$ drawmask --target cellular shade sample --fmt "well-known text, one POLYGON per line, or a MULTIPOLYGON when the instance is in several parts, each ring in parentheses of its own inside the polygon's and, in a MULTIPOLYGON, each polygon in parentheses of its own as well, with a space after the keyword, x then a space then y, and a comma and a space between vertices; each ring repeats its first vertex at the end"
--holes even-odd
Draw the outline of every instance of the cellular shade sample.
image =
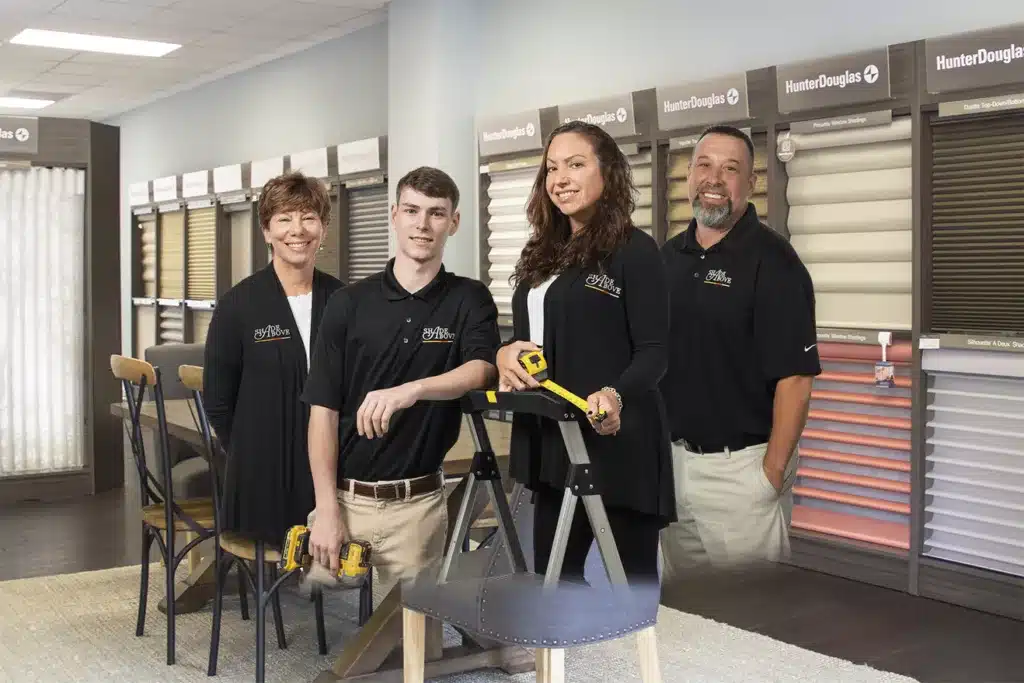
POLYGON ((526 215, 526 206, 542 159, 538 156, 524 159, 514 169, 490 171, 488 179, 486 208, 488 213, 487 232, 488 276, 489 287, 498 309, 500 326, 510 326, 512 313, 511 306, 512 290, 509 284, 509 279, 531 232, 526 215))
POLYGON ((793 140, 797 152, 787 164, 787 224, 792 245, 806 265, 814 283, 817 306, 816 315, 818 327, 895 330, 911 330, 912 319, 912 220, 911 123, 909 117, 900 117, 886 125, 810 134, 783 134, 793 140))
MULTIPOLYGON (((667 238, 670 239, 686 229, 693 216, 692 208, 689 202, 688 185, 688 168, 693 151, 692 147, 669 151, 668 164, 668 188, 667 199, 668 231, 667 238)), ((768 209, 767 192, 767 159, 766 138, 765 134, 753 134, 752 139, 755 146, 754 170, 758 174, 756 187, 751 199, 762 221, 767 222, 768 209)))
POLYGON ((154 214, 139 217, 139 223, 141 246, 141 273, 143 288, 142 297, 157 297, 156 272, 156 218, 154 214))
POLYGON ((216 296, 216 211, 213 207, 197 209, 190 209, 187 214, 188 267, 187 271, 188 287, 187 298, 194 300, 214 300, 216 296))
POLYGON ((1016 113, 980 120, 950 119, 931 122, 931 242, 928 256, 932 281, 927 289, 926 302, 932 332, 959 332, 1018 333, 1024 331, 1024 156, 1024 115, 1016 113))
POLYGON ((974 351, 925 351, 921 363, 927 379, 927 421, 925 455, 925 503, 923 553, 934 558, 1024 577, 1024 356, 1014 353, 974 351))
POLYGON ((627 155, 637 192, 635 209, 632 215, 632 219, 635 226, 652 235, 653 218, 652 203, 653 194, 652 181, 651 154, 650 150, 642 150, 636 154, 627 155))
POLYGON ((180 299, 184 298, 184 228, 185 220, 184 211, 177 211, 159 214, 159 247, 160 251, 159 266, 159 297, 163 298, 180 299))
POLYGON ((389 229, 388 192, 386 183, 348 190, 348 283, 355 282, 384 269, 389 258, 389 229))
POLYGON ((909 551, 910 528, 911 374, 910 370, 911 348, 910 343, 899 343, 887 348, 887 359, 896 365, 896 387, 876 387, 874 379, 874 363, 881 360, 881 346, 860 344, 818 343, 823 372, 815 379, 807 424, 799 442, 799 465, 794 490, 792 527, 834 537, 841 541, 854 541, 900 551, 909 551))

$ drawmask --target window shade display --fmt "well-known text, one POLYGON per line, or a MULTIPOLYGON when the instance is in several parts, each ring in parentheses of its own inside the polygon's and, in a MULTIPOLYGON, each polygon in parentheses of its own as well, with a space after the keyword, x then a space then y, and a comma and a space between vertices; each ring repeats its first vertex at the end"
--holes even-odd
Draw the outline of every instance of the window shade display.
POLYGON ((490 170, 487 193, 488 233, 489 287, 498 309, 499 325, 511 327, 511 306, 512 290, 508 282, 520 255, 530 236, 530 229, 526 215, 526 206, 535 181, 541 160, 539 156, 516 164, 516 168, 509 170, 490 170))
MULTIPOLYGON (((252 206, 247 202, 235 205, 225 205, 230 226, 231 260, 231 282, 233 286, 251 274, 254 243, 253 218, 252 206)), ((262 249, 263 239, 254 246, 262 249)))
POLYGON ((193 300, 216 300, 216 209, 211 207, 196 209, 190 209, 187 214, 188 267, 187 272, 188 285, 187 298, 193 300))
POLYGON ((140 305, 135 307, 135 328, 134 335, 135 343, 134 356, 137 358, 144 358, 145 350, 150 347, 156 345, 157 341, 156 335, 157 311, 155 305, 140 305))
POLYGON ((876 387, 874 376, 874 363, 881 360, 881 346, 862 344, 818 343, 823 372, 815 379, 807 423, 799 444, 800 461, 794 491, 793 527, 852 541, 909 551, 911 422, 911 347, 909 343, 897 343, 887 349, 887 360, 895 364, 895 387, 876 387))
POLYGON ((213 310, 193 309, 189 311, 191 317, 192 333, 192 343, 204 344, 206 339, 207 331, 211 321, 213 310))
POLYGON ((185 339, 184 330, 184 311, 182 306, 159 306, 159 344, 174 343, 184 343, 185 339))
POLYGON ((141 232, 141 245, 143 296, 148 297, 157 297, 156 274, 156 218, 154 214, 139 217, 139 228, 141 232))
POLYGON ((1024 577, 1024 357, 1012 353, 965 351, 928 351, 922 364, 927 376, 926 476, 923 551, 929 557, 1024 577), (1006 373, 1017 377, 995 376, 1006 373))
MULTIPOLYGON (((668 167, 668 231, 667 238, 670 239, 686 229, 693 216, 688 194, 688 168, 693 151, 692 147, 672 149, 669 154, 668 167)), ((752 138, 755 148, 754 170, 758 174, 756 187, 751 199, 761 220, 767 223, 768 217, 767 182, 767 161, 766 134, 754 134, 752 138)))
POLYGON ((336 193, 329 188, 332 210, 331 219, 327 226, 320 249, 316 255, 316 267, 322 271, 339 278, 341 265, 340 254, 340 233, 343 222, 338 214, 339 204, 336 193))
POLYGON ((160 263, 159 268, 159 298, 184 299, 184 223, 185 219, 183 210, 159 214, 160 227, 159 234, 160 263))
POLYGON ((348 282, 354 282, 384 269, 389 257, 389 231, 388 190, 385 184, 361 188, 353 188, 348 191, 348 282))
POLYGON ((886 125, 812 134, 782 134, 794 142, 796 153, 787 164, 788 227, 791 243, 811 274, 815 289, 818 326, 863 329, 910 330, 912 321, 912 223, 911 120, 903 116, 886 125))
POLYGON ((633 154, 626 154, 631 167, 634 184, 637 190, 635 210, 632 215, 632 219, 635 226, 643 230, 648 234, 653 236, 653 197, 651 155, 650 150, 642 150, 633 154))
POLYGON ((930 256, 932 276, 926 305, 930 308, 931 332, 972 331, 1003 333, 1024 331, 1024 206, 1024 116, 1018 113, 978 120, 940 119, 932 121, 931 218, 931 241, 930 256))

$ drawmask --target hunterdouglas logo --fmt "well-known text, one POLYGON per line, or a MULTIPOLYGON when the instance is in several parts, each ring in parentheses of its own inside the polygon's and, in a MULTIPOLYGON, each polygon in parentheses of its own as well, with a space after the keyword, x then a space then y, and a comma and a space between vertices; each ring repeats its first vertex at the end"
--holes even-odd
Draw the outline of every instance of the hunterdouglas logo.
POLYGON ((735 88, 731 88, 725 93, 713 93, 704 97, 699 97, 695 95, 689 98, 675 101, 667 100, 663 102, 664 113, 671 113, 701 109, 712 109, 727 103, 731 106, 736 104, 739 100, 739 91, 735 88))
POLYGON ((26 142, 30 137, 30 131, 26 128, 22 127, 15 130, 9 130, 0 128, 0 140, 15 140, 19 142, 26 142))
POLYGON ((998 63, 1009 64, 1016 60, 1024 58, 1024 47, 1012 44, 1007 47, 996 50, 990 50, 983 48, 974 53, 953 56, 941 55, 936 56, 936 68, 940 71, 951 70, 998 63))
POLYGON ((257 342, 264 342, 288 339, 291 337, 290 330, 274 323, 265 327, 254 330, 254 340, 257 342))
POLYGON ((425 343, 453 343, 455 339, 455 334, 449 331, 448 328, 439 326, 431 328, 424 328, 422 334, 422 341, 425 343))
POLYGON ((855 72, 848 69, 841 74, 836 75, 820 74, 817 78, 798 80, 787 80, 785 84, 786 94, 807 92, 827 88, 838 88, 842 89, 848 86, 863 83, 871 84, 877 81, 879 76, 879 70, 876 65, 870 64, 861 72, 855 72))
POLYGON ((616 286, 614 279, 604 274, 590 274, 586 279, 585 286, 592 289, 616 298, 620 297, 622 292, 621 287, 616 286))
POLYGON ((483 132, 482 135, 484 142, 496 142, 509 139, 515 140, 522 136, 533 137, 536 131, 534 125, 531 121, 524 126, 518 126, 511 128, 503 128, 499 131, 489 132, 483 132))
MULTIPOLYGON (((614 112, 605 111, 599 114, 589 113, 582 117, 576 117, 576 119, 588 123, 601 126, 617 121, 620 123, 625 123, 628 117, 628 113, 624 107, 620 107, 614 112)), ((566 117, 563 122, 568 123, 575 119, 572 117, 566 117)))
POLYGON ((727 287, 731 286, 732 279, 727 274, 725 270, 710 270, 707 274, 704 282, 707 284, 711 284, 719 286, 727 287))

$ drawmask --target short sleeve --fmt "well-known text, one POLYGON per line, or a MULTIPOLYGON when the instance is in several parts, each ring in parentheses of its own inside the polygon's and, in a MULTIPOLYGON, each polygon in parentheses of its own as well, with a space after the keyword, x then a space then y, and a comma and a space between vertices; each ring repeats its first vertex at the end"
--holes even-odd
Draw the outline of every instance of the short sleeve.
POLYGON ((345 394, 345 352, 351 305, 344 290, 338 290, 327 302, 317 335, 311 358, 309 371, 302 395, 302 400, 309 405, 318 405, 340 412, 345 394))
POLYGON ((817 376, 821 371, 816 335, 815 300, 812 280, 806 268, 794 252, 773 254, 762 259, 757 278, 754 313, 754 334, 761 357, 762 371, 767 380, 774 381, 796 375, 817 376))
POLYGON ((498 348, 502 345, 497 321, 498 313, 496 305, 490 292, 482 283, 475 282, 466 301, 468 309, 461 334, 460 351, 460 365, 473 360, 481 360, 494 364, 498 348))

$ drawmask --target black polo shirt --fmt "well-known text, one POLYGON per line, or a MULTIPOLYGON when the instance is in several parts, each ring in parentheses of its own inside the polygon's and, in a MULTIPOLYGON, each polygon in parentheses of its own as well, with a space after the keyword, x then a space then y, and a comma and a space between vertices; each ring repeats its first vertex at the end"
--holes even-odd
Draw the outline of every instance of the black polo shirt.
POLYGON ((668 369, 661 382, 673 441, 684 439, 708 452, 739 448, 768 440, 771 431, 775 385, 779 379, 795 375, 818 375, 821 371, 817 349, 814 292, 809 273, 788 241, 760 222, 753 204, 721 241, 705 251, 696 240, 696 221, 692 219, 687 230, 666 242, 662 249, 668 273, 670 293, 670 357, 668 369))
POLYGON ((487 288, 479 281, 451 274, 442 267, 435 279, 416 293, 407 292, 394 277, 392 258, 385 270, 339 290, 327 302, 302 399, 310 404, 324 406, 339 412, 339 455, 338 478, 377 481, 410 478, 437 472, 444 458, 457 439, 463 417, 457 402, 420 402, 392 417, 386 435, 370 440, 357 434, 356 414, 367 392, 446 373, 476 358, 493 363, 500 340, 495 302, 487 288))

